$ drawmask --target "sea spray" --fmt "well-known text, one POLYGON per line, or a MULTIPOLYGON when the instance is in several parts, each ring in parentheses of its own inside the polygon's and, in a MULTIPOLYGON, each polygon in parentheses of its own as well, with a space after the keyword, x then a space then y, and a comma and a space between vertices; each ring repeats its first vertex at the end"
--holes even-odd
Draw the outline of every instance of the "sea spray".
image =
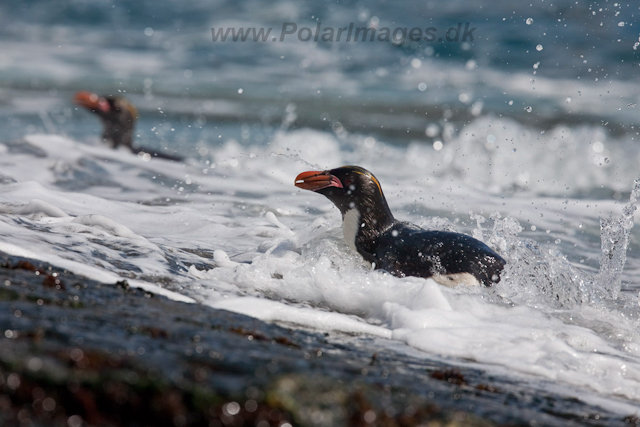
POLYGON ((583 303, 589 300, 590 290, 587 276, 572 265, 561 252, 554 247, 542 245, 536 241, 518 236, 522 229, 517 219, 509 216, 501 220, 499 215, 492 214, 491 217, 494 222, 493 229, 480 229, 482 221, 475 216, 478 227, 474 232, 474 236, 482 236, 483 240, 500 252, 506 260, 507 264, 500 281, 495 287, 494 291, 505 303, 535 306, 542 304, 557 307, 572 307, 583 303))
POLYGON ((569 308, 581 305, 592 305, 604 300, 617 300, 621 287, 621 275, 625 263, 630 233, 634 223, 633 217, 640 194, 640 179, 635 181, 630 200, 624 207, 620 216, 613 218, 601 218, 601 259, 599 272, 593 275, 581 270, 570 263, 565 256, 555 246, 545 245, 518 235, 523 230, 516 218, 508 217, 500 220, 500 215, 495 213, 490 216, 494 223, 493 229, 486 229, 481 226, 487 220, 480 215, 471 214, 471 218, 477 225, 473 232, 474 237, 481 239, 499 251, 508 261, 500 283, 496 287, 495 292, 508 303, 535 306, 543 303, 559 308, 569 308))
POLYGON ((640 195, 640 179, 636 179, 630 197, 630 201, 624 206, 621 216, 616 218, 601 218, 600 222, 601 234, 601 249, 600 268, 599 273, 595 276, 594 281, 602 297, 608 299, 616 299, 621 289, 621 274, 626 261, 626 253, 628 248, 630 232, 634 224, 634 213, 637 208, 636 204, 640 195))

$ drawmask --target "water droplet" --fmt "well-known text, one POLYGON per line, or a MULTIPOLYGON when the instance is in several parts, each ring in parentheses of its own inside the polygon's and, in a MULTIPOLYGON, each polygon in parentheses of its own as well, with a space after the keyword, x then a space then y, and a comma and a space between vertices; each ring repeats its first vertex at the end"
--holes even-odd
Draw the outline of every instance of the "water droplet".
POLYGON ((566 103, 570 103, 572 102, 572 98, 571 97, 567 97, 565 100, 566 103))
POLYGON ((440 127, 436 124, 432 124, 428 125, 425 131, 426 136, 430 137, 434 137, 438 135, 440 132, 440 127))
POLYGON ((531 112, 532 111, 532 107, 531 106, 528 106, 524 109, 528 112, 531 112))
POLYGON ((637 104, 635 103, 629 103, 627 106, 627 108, 635 108, 637 104))
POLYGON ((240 405, 236 402, 229 402, 223 406, 223 411, 226 415, 231 416, 233 416, 239 413, 240 409, 240 405))
POLYGON ((419 91, 425 91, 427 88, 427 84, 423 82, 419 83, 418 87, 419 91))
POLYGON ((241 88, 239 88, 238 91, 239 94, 242 94, 243 93, 243 89, 241 88))
POLYGON ((538 51, 542 51, 543 50, 543 46, 540 44, 539 43, 536 47, 537 52, 538 51))
POLYGON ((604 151, 604 147, 605 148, 603 143, 599 141, 597 141, 593 144, 592 149, 595 153, 601 153, 604 151))
POLYGON ((527 18, 526 20, 526 24, 529 25, 530 25, 535 21, 531 18, 527 18))
POLYGON ((475 101, 471 108, 471 114, 476 117, 477 117, 481 114, 483 105, 483 102, 481 101, 475 101))

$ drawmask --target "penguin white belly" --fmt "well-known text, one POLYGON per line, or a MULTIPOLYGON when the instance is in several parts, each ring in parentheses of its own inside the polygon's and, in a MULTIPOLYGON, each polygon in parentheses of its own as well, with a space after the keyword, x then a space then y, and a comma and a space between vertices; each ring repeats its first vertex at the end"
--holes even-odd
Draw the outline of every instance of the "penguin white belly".
POLYGON ((476 277, 469 273, 457 273, 455 274, 451 274, 435 275, 431 277, 434 281, 441 285, 449 287, 455 287, 459 285, 477 286, 481 285, 480 284, 476 277))
POLYGON ((345 242, 351 249, 357 253, 356 242, 356 237, 357 233, 360 228, 360 212, 355 208, 348 211, 344 214, 342 227, 343 229, 343 237, 345 242))

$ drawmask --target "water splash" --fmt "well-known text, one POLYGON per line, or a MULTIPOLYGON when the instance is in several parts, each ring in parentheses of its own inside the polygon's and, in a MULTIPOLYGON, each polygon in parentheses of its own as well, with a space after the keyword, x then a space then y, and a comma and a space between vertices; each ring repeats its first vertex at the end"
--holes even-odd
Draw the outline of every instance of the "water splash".
POLYGON ((474 237, 483 240, 500 252, 508 262, 501 281, 495 288, 495 293, 504 300, 513 304, 537 305, 542 303, 560 308, 568 308, 583 305, 590 305, 607 300, 617 300, 621 287, 621 275, 625 263, 630 233, 634 223, 634 214, 640 194, 640 178, 635 183, 628 203, 624 206, 621 216, 615 218, 601 219, 601 260, 599 273, 592 275, 577 268, 554 246, 540 244, 530 239, 523 238, 518 234, 523 230, 516 218, 508 217, 502 219, 498 213, 491 214, 493 229, 483 228, 483 224, 488 220, 482 216, 471 213, 471 218, 477 225, 473 232, 474 237))
POLYGON ((604 298, 613 299, 617 298, 621 288, 621 274, 626 261, 626 254, 629 242, 629 236, 634 224, 634 213, 637 208, 636 204, 640 196, 640 179, 636 179, 630 197, 630 201, 624 206, 621 217, 615 218, 601 218, 600 222, 601 234, 601 245, 600 272, 594 277, 595 284, 604 298))
POLYGON ((499 298, 511 304, 535 306, 543 302, 555 306, 564 307, 577 305, 585 301, 589 292, 583 275, 554 247, 545 247, 530 239, 523 238, 519 235, 523 230, 517 219, 509 216, 502 219, 499 213, 495 212, 490 215, 493 224, 493 228, 482 228, 487 221, 482 215, 471 213, 471 219, 475 221, 477 225, 473 232, 473 236, 484 241, 499 252, 507 261, 500 283, 495 286, 494 291, 499 298))
POLYGON ((506 249, 505 257, 507 261, 507 265, 503 274, 503 280, 496 286, 496 293, 503 298, 512 303, 534 306, 543 303, 560 308, 566 308, 584 304, 590 301, 592 293, 589 276, 572 265, 556 247, 542 245, 530 239, 516 238, 504 231, 504 223, 508 221, 517 224, 517 220, 508 217, 495 223, 494 232, 501 238, 506 249))
POLYGON ((294 103, 289 103, 285 109, 285 113, 283 117, 280 129, 282 132, 286 132, 295 121, 297 120, 298 116, 296 112, 297 108, 294 103))

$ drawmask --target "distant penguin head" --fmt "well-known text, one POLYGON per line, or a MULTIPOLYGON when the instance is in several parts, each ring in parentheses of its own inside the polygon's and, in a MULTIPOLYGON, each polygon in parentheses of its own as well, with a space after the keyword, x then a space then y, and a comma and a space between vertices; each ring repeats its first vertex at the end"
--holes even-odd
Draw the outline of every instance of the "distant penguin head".
POLYGON ((74 98, 74 102, 100 117, 104 125, 103 139, 107 140, 115 147, 121 145, 125 145, 131 147, 133 130, 138 116, 137 109, 127 99, 117 96, 101 96, 87 91, 77 92, 74 98))
POLYGON ((80 91, 74 97, 74 102, 97 115, 103 118, 121 121, 135 122, 138 118, 138 112, 131 102, 122 97, 116 96, 102 96, 86 91, 80 91))
POLYGON ((310 171, 301 173, 296 177, 295 184, 298 188, 309 190, 322 194, 332 201, 339 209, 343 215, 352 209, 356 209, 362 214, 373 212, 391 215, 379 182, 371 172, 359 166, 343 166, 335 169, 324 171, 310 171))

